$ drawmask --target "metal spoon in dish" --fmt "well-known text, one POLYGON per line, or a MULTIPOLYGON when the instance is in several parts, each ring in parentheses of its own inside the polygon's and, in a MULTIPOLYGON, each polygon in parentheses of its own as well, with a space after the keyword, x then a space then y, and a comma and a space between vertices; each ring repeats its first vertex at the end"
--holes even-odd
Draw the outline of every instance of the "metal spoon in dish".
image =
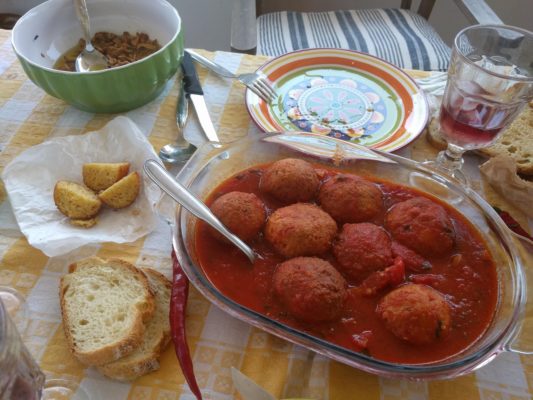
POLYGON ((106 58, 102 53, 95 49, 91 42, 90 22, 86 2, 85 0, 74 0, 75 7, 77 16, 83 31, 85 42, 85 47, 78 56, 75 63, 76 72, 82 72, 95 71, 107 69, 108 65, 106 58))
POLYGON ((150 179, 166 193, 194 215, 207 223, 219 232, 238 248, 247 256, 252 264, 258 256, 249 246, 238 237, 229 231, 221 222, 202 201, 195 196, 186 188, 177 181, 174 178, 164 167, 155 160, 149 158, 144 165, 144 170, 150 179))
POLYGON ((159 157, 165 162, 174 164, 175 163, 181 163, 187 161, 197 148, 185 140, 183 134, 183 129, 184 129, 188 114, 188 98, 187 98, 182 84, 180 91, 176 114, 176 118, 178 129, 178 134, 175 142, 162 147, 159 153, 159 157))

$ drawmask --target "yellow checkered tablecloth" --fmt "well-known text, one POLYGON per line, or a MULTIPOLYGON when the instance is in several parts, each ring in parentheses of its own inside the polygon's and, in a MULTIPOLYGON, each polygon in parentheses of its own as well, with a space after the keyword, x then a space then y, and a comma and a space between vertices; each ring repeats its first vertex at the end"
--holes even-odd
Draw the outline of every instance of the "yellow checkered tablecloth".
MULTIPOLYGON (((238 397, 231 382, 230 366, 236 367, 277 397, 308 397, 318 399, 498 399, 530 399, 533 392, 533 359, 506 353, 474 373, 450 381, 417 382, 380 378, 330 360, 270 335, 230 317, 213 306, 192 287, 187 312, 187 330, 198 383, 206 399, 231 399, 238 397)), ((87 369, 69 353, 62 330, 57 291, 59 279, 73 260, 73 254, 49 258, 30 246, 20 232, 0 235, 0 284, 16 288, 27 297, 30 310, 30 320, 22 335, 33 355, 49 377, 63 377, 73 380, 86 390, 92 399, 193 399, 181 373, 172 345, 163 353, 160 370, 129 383, 121 383, 107 379, 91 368, 87 369)), ((0 31, 0 171, 23 150, 52 137, 80 134, 99 129, 115 115, 95 115, 80 111, 46 94, 27 79, 11 48, 9 31, 0 31)), ((246 135, 260 134, 258 130, 250 120, 244 106, 244 89, 239 83, 222 80, 198 69, 210 113, 223 141, 246 135)), ((141 267, 154 267, 170 277, 170 228, 162 221, 153 233, 132 243, 124 244, 105 243, 84 247, 75 253, 76 258, 93 255, 123 258, 141 267)), ((148 105, 124 114, 133 120, 150 140, 156 150, 176 137, 175 110, 178 93, 176 82, 171 82, 161 96, 148 105)), ((266 58, 221 52, 201 52, 205 55, 241 72, 255 70, 266 58)), ((470 156, 468 170, 476 188, 490 198, 491 203, 511 211, 527 227, 528 220, 497 196, 481 181, 477 167, 479 160, 470 156)), ((436 150, 430 147, 423 136, 399 153, 418 160, 436 157, 436 150)), ((203 142, 197 121, 193 115, 187 126, 185 136, 197 143, 203 142)), ((4 186, 0 181, 0 218, 9 206, 4 186)))

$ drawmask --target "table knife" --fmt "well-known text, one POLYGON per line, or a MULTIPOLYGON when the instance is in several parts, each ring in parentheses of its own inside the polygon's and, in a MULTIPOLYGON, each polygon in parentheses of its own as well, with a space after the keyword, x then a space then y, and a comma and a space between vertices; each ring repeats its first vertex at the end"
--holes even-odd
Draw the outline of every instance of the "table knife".
POLYGON ((183 79, 184 83, 184 88, 186 95, 191 101, 193 105, 201 126, 205 133, 209 141, 215 142, 219 142, 219 139, 208 112, 203 93, 192 59, 189 53, 185 50, 182 62, 182 68, 184 75, 183 79))

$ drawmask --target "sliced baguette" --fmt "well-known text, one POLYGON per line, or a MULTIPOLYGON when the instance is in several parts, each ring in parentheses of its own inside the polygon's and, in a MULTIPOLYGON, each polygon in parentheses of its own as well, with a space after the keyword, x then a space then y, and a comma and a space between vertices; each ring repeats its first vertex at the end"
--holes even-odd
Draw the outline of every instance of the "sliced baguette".
POLYGON ((130 164, 126 162, 122 163, 85 163, 82 168, 82 173, 84 184, 91 189, 96 192, 107 189, 112 185, 117 182, 128 174, 130 166, 130 164))
POLYGON ((143 269, 143 271, 148 278, 151 288, 155 295, 156 301, 156 307, 154 315, 151 320, 146 323, 146 327, 141 345, 130 354, 125 357, 111 363, 106 364, 96 367, 99 371, 110 378, 122 381, 130 381, 155 370, 159 369, 159 358, 162 352, 170 340, 169 308, 171 283, 167 278, 155 270, 149 269, 143 269))
POLYGON ((60 279, 60 303, 64 330, 70 350, 83 363, 89 365, 101 365, 114 361, 131 353, 141 344, 144 332, 144 322, 149 320, 154 313, 155 299, 145 275, 133 265, 120 259, 103 260, 97 257, 91 257, 72 264, 69 268, 69 273, 60 279))
POLYGON ((138 195, 140 190, 140 176, 137 172, 133 172, 117 182, 99 194, 100 200, 108 206, 115 209, 125 208, 133 203, 138 195))

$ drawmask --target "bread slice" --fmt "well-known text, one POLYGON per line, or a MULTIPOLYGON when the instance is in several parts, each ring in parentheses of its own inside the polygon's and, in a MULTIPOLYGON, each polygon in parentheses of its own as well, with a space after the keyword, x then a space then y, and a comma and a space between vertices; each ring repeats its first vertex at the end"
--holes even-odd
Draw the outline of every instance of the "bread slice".
POLYGON ((128 262, 118 259, 103 260, 97 257, 91 257, 70 265, 68 274, 62 277, 60 283, 60 303, 65 335, 70 349, 81 362, 88 365, 101 365, 114 361, 131 353, 141 344, 144 332, 144 323, 153 316, 155 305, 155 300, 147 278, 141 271, 128 262))
POLYGON ((479 153, 492 157, 502 154, 509 156, 515 160, 518 174, 533 175, 533 102, 530 102, 521 113, 502 134, 494 144, 486 148, 479 149, 479 153))
POLYGON ((140 176, 137 172, 133 172, 120 180, 98 195, 101 201, 110 207, 116 209, 125 208, 133 203, 138 195, 140 190, 140 176))
POLYGON ((151 320, 147 322, 142 343, 130 354, 125 357, 111 363, 106 364, 96 367, 99 371, 110 378, 122 381, 130 381, 155 370, 159 369, 159 358, 162 352, 170 340, 169 308, 170 298, 171 282, 164 276, 158 272, 152 269, 142 269, 148 278, 151 288, 155 295, 156 301, 156 306, 155 313, 151 320))
POLYGON ((95 193, 81 185, 74 182, 66 181, 58 181, 55 186, 53 195, 55 203, 61 213, 73 219, 91 219, 98 213, 102 205, 102 202, 95 193))
POLYGON ((112 185, 117 182, 128 174, 131 163, 125 162, 123 163, 85 163, 82 168, 83 181, 86 186, 96 192, 107 189, 112 185))

